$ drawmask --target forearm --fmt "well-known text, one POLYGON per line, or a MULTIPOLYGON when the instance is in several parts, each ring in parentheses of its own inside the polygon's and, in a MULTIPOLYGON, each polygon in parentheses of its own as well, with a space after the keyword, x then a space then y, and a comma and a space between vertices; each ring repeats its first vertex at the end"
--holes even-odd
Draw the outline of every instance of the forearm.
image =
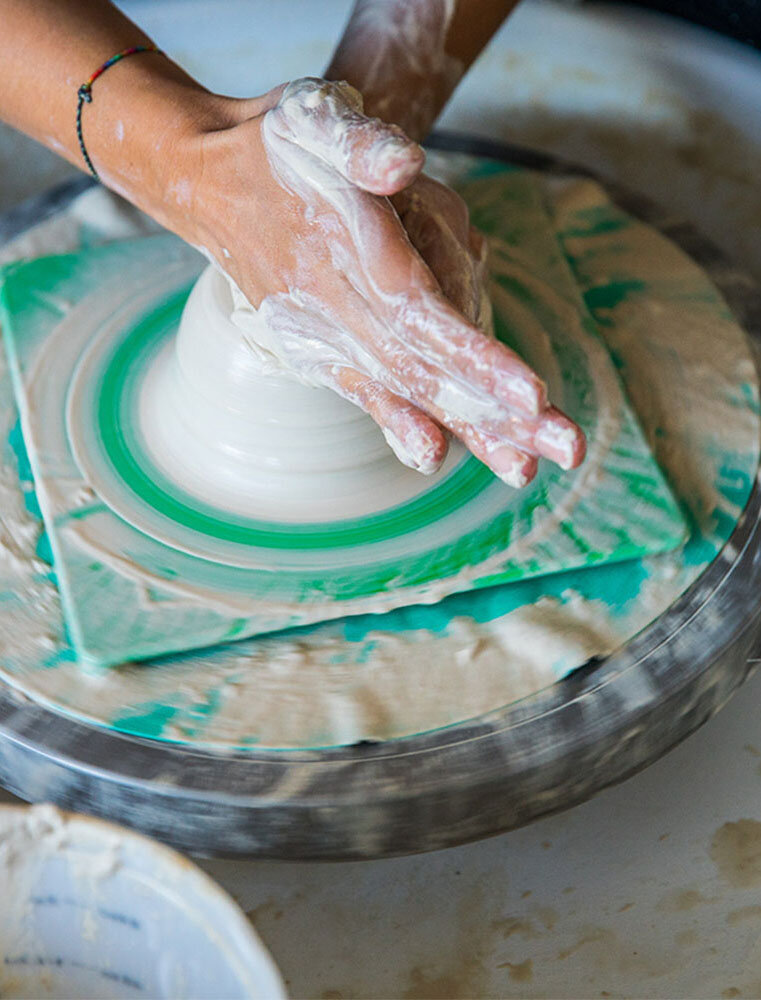
POLYGON ((363 94, 367 113, 402 126, 417 141, 424 138, 461 78, 519 0, 357 0, 345 30, 325 75, 330 79, 345 79, 363 94))
MULTIPOLYGON (((183 160, 191 141, 212 119, 224 114, 225 102, 206 91, 166 56, 143 52, 116 64, 93 85, 92 102, 83 108, 83 134, 88 152, 103 182, 164 222, 178 205, 177 185, 182 188, 183 160)), ((75 120, 78 88, 101 63, 125 48, 151 42, 141 30, 105 0, 0 0, 0 12, 4 49, 0 64, 0 117, 85 170, 76 134, 75 120)))

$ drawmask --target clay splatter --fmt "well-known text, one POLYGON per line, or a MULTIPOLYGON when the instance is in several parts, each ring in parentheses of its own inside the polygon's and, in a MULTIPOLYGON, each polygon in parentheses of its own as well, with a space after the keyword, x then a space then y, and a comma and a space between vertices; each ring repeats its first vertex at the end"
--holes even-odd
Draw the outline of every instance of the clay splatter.
POLYGON ((753 819, 741 819, 737 821, 725 823, 716 831, 710 847, 710 857, 716 866, 721 877, 734 887, 748 888, 761 886, 761 822, 753 819))

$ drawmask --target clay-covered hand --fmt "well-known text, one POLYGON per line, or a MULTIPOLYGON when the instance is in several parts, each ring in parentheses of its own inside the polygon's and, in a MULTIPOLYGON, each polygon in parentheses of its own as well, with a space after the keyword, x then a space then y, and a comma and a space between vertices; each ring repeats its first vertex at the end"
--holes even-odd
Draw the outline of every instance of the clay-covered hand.
POLYGON ((487 246, 484 237, 470 224, 468 208, 462 198, 455 191, 422 172, 408 187, 390 198, 413 246, 432 272, 446 298, 467 319, 486 333, 491 333, 491 309, 485 286, 487 267, 487 246))
POLYGON ((514 352, 477 329, 480 245, 469 229, 464 206, 452 213, 451 191, 420 175, 424 152, 397 127, 363 116, 360 95, 348 85, 303 78, 261 98, 237 103, 235 123, 206 135, 187 200, 195 238, 231 276, 257 311, 256 343, 305 380, 334 389, 372 415, 401 461, 427 474, 438 469, 447 452, 447 428, 509 485, 523 486, 534 477, 540 454, 569 469, 581 463, 585 437, 573 422, 549 404, 543 381, 514 352), (447 240, 469 246, 461 271, 451 265, 457 258, 447 240), (427 208, 446 202, 447 234, 427 208))

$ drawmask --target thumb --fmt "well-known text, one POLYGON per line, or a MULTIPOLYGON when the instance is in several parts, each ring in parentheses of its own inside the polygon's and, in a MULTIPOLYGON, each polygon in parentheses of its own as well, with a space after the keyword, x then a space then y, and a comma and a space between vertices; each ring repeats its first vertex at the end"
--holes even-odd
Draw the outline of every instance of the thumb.
POLYGON ((287 85, 273 114, 276 120, 276 127, 281 136, 293 142, 335 169, 347 180, 362 189, 377 195, 392 195, 406 188, 419 174, 425 161, 424 150, 398 127, 363 115, 361 94, 345 82, 336 83, 314 78, 303 78, 287 85))

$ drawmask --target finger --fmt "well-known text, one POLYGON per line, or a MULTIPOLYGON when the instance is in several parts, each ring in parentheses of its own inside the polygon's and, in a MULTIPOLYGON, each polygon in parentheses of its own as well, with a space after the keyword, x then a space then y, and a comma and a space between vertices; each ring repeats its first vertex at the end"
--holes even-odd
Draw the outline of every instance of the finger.
POLYGON ((346 167, 340 171, 358 187, 376 195, 394 195, 409 185, 419 173, 425 161, 425 154, 419 145, 408 138, 398 126, 386 124, 377 119, 363 118, 359 121, 349 123, 346 127, 344 142, 346 167))
POLYGON ((470 233, 468 206, 456 191, 422 173, 412 186, 394 197, 394 205, 402 218, 408 231, 415 226, 416 220, 431 217, 440 217, 446 221, 446 227, 463 247, 468 245, 470 233))
POLYGON ((363 115, 361 95, 346 83, 335 83, 313 78, 304 78, 288 85, 274 114, 288 134, 283 136, 334 168, 347 180, 368 192, 380 195, 391 195, 406 187, 419 174, 425 159, 424 150, 398 127, 363 115))
POLYGON ((507 443, 504 439, 486 434, 473 427, 466 425, 460 428, 457 434, 470 451, 493 471, 506 484, 519 489, 524 487, 535 478, 538 468, 538 457, 507 443))
POLYGON ((426 294, 408 302, 397 314, 397 321, 406 327, 409 342, 418 345, 419 351, 438 364, 450 382, 459 381, 475 390, 474 395, 487 397, 528 417, 538 417, 547 408, 547 392, 545 382, 518 355, 503 344, 486 336, 474 325, 465 321, 459 312, 440 293, 426 294))
POLYGON ((428 411, 432 417, 458 437, 498 475, 511 485, 520 486, 531 480, 536 472, 536 459, 541 456, 555 462, 565 470, 576 468, 585 459, 586 441, 583 431, 568 417, 552 405, 538 418, 526 418, 510 415, 495 419, 487 410, 470 420, 451 417, 451 407, 443 408, 433 403, 428 411))
POLYGON ((475 228, 471 226, 469 230, 469 246, 471 251, 479 294, 474 321, 475 325, 489 336, 494 336, 493 314, 491 301, 487 292, 488 278, 488 243, 485 237, 475 228))
POLYGON ((586 439, 582 430, 570 418, 554 407, 549 407, 540 420, 534 438, 534 447, 538 453, 552 460, 565 470, 575 469, 583 462, 586 452, 586 439))
POLYGON ((471 322, 476 322, 480 305, 482 269, 479 258, 472 256, 467 207, 455 192, 422 175, 411 186, 394 197, 393 202, 412 244, 435 276, 445 297, 471 322))
POLYGON ((567 471, 579 466, 585 457, 586 447, 586 438, 580 427, 554 406, 550 406, 539 418, 529 419, 511 416, 501 421, 487 420, 477 426, 477 430, 489 437, 508 443, 522 451, 551 460, 567 471))
POLYGON ((516 488, 522 488, 535 477, 538 466, 538 454, 534 444, 535 433, 539 421, 529 421, 513 418, 496 425, 489 421, 479 424, 460 419, 453 419, 445 412, 433 408, 430 413, 455 436, 459 438, 473 454, 486 464, 493 472, 507 484, 516 488))
POLYGON ((264 94, 256 97, 242 98, 230 98, 237 108, 241 110, 243 116, 252 118, 263 114, 277 106, 283 95, 289 83, 280 83, 264 94))
MULTIPOLYGON (((503 442, 527 454, 549 459, 567 471, 578 467, 583 461, 586 451, 586 440, 583 431, 568 417, 551 405, 539 418, 529 420, 513 417, 501 422, 487 421, 473 428, 475 433, 495 442, 503 442)), ((451 427, 458 436, 462 436, 462 428, 456 424, 451 427)))
POLYGON ((338 367, 331 370, 329 381, 333 389, 369 414, 381 429, 387 442, 402 463, 426 475, 436 472, 444 461, 448 450, 448 441, 446 435, 431 418, 411 403, 395 394, 374 380, 349 367, 338 367))
MULTIPOLYGON (((526 412, 525 393, 516 392, 506 375, 503 352, 508 355, 508 365, 517 365, 520 372, 526 371, 544 393, 544 385, 535 373, 507 349, 494 342, 500 364, 491 369, 472 371, 479 359, 455 356, 456 346, 432 349, 430 342, 420 336, 416 328, 411 335, 403 326, 420 327, 418 311, 422 306, 409 303, 402 314, 398 312, 387 322, 368 309, 366 300, 357 294, 346 302, 342 321, 347 329, 367 332, 362 341, 365 356, 359 366, 398 395, 411 400, 448 428, 457 422, 471 424, 500 435, 508 435, 513 424, 521 430, 528 420, 530 424, 524 435, 526 446, 533 447, 533 435, 538 416, 526 412)), ((473 328, 479 343, 491 343, 481 332, 473 328)))
MULTIPOLYGON (((400 394, 420 401, 427 410, 440 391, 455 387, 462 399, 492 400, 492 410, 508 406, 529 417, 536 417, 548 406, 545 383, 515 352, 484 334, 447 301, 430 270, 411 245, 396 214, 386 200, 368 199, 362 207, 361 221, 353 220, 351 231, 361 268, 349 264, 343 268, 353 287, 366 289, 364 300, 391 334, 366 345, 406 388, 400 394), (422 368, 431 376, 420 383, 417 378, 422 368)), ((452 417, 465 415, 452 411, 452 417)))

